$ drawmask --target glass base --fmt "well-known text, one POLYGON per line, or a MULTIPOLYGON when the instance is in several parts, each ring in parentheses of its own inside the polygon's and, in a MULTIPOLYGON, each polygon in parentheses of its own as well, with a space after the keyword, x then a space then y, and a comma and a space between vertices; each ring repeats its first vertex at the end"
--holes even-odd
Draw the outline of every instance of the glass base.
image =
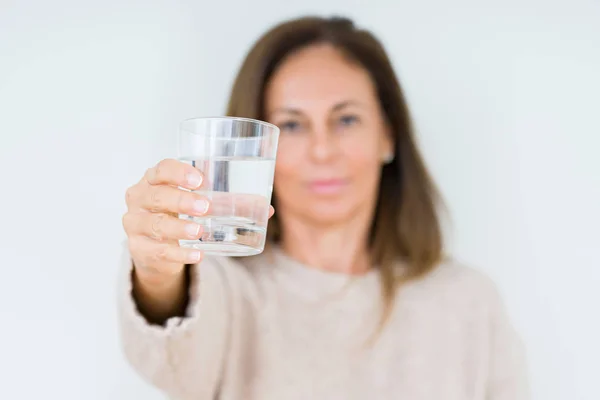
POLYGON ((179 240, 180 247, 192 248, 200 250, 206 254, 220 256, 249 256, 259 254, 263 251, 266 237, 266 228, 257 225, 252 219, 234 216, 221 216, 193 217, 186 215, 180 215, 180 218, 193 221, 201 225, 202 229, 202 233, 199 239, 195 240, 179 240))
POLYGON ((262 253, 263 249, 258 249, 253 247, 237 243, 217 242, 204 242, 196 240, 180 240, 180 246, 186 248, 193 248, 202 251, 205 255, 224 256, 231 256, 236 257, 256 255, 262 253))

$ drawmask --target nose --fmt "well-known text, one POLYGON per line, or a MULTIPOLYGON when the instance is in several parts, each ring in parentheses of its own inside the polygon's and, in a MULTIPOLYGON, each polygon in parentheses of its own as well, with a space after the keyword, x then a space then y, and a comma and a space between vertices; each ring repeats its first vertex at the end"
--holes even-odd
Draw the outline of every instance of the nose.
POLYGON ((315 162, 327 162, 337 153, 338 147, 334 137, 327 128, 324 127, 317 130, 313 131, 311 142, 310 152, 311 156, 315 162))

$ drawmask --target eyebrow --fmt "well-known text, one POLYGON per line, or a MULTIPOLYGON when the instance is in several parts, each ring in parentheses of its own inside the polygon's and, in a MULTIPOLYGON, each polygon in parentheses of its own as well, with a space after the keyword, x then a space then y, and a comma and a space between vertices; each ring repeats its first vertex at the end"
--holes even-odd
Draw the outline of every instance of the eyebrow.
POLYGON ((346 107, 351 106, 356 106, 360 107, 364 105, 361 102, 353 100, 347 100, 337 104, 333 107, 333 111, 338 111, 346 107))
MULTIPOLYGON (((338 111, 352 105, 361 107, 363 104, 357 101, 353 100, 346 100, 336 104, 332 107, 332 111, 338 111)), ((304 113, 300 110, 295 108, 287 107, 281 107, 283 108, 278 108, 274 110, 269 114, 273 115, 279 113, 284 113, 296 115, 301 115, 304 113)))

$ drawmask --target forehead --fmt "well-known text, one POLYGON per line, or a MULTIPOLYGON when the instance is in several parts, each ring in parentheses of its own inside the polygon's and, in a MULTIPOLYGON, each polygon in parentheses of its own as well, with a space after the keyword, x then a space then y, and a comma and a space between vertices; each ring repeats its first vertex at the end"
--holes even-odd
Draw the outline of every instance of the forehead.
POLYGON ((343 101, 355 100, 365 103, 377 103, 375 89, 370 76, 366 70, 346 57, 341 52, 330 45, 318 45, 303 49, 289 56, 274 73, 266 88, 266 109, 271 110, 278 107, 291 107, 303 109, 311 109, 317 107, 328 107, 343 101))

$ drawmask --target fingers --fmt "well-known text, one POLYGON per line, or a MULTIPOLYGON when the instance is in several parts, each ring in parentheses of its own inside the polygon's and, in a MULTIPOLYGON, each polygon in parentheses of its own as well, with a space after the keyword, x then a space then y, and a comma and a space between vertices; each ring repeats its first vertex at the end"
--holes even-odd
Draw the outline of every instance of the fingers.
POLYGON ((142 235, 155 241, 160 242, 177 243, 177 240, 188 239, 198 239, 202 233, 202 227, 197 223, 183 220, 173 216, 163 213, 151 213, 139 212, 137 213, 126 213, 123 218, 123 225, 128 236, 142 235))
POLYGON ((269 219, 274 215, 275 211, 274 207, 271 204, 269 207, 269 213, 268 217, 269 219))
POLYGON ((202 233, 201 225, 177 218, 177 213, 198 216, 206 214, 209 208, 209 202, 197 193, 189 192, 183 189, 195 190, 199 188, 204 180, 200 170, 183 162, 171 159, 160 161, 156 166, 147 170, 144 176, 138 183, 127 190, 126 197, 128 211, 123 217, 123 225, 129 239, 129 247, 136 266, 143 265, 143 270, 161 274, 174 274, 180 272, 183 264, 190 264, 200 262, 201 252, 195 249, 179 247, 178 239, 197 240, 202 233))
POLYGON ((169 269, 176 273, 176 269, 169 268, 169 266, 180 266, 184 264, 192 264, 200 262, 203 253, 198 250, 180 247, 176 244, 170 243, 160 243, 148 238, 141 236, 131 237, 129 243, 130 251, 132 256, 139 264, 149 268, 157 269, 158 265, 161 273, 169 272, 169 269))
POLYGON ((198 216, 206 214, 209 208, 209 203, 207 199, 198 194, 193 192, 189 192, 170 186, 145 186, 142 190, 134 191, 132 202, 136 204, 139 208, 153 212, 161 212, 177 214, 186 214, 198 216))
POLYGON ((166 159, 161 161, 155 166, 147 170, 144 179, 149 185, 168 185, 184 187, 191 190, 197 189, 201 185, 203 178, 202 173, 196 168, 190 165, 174 159, 166 159))

